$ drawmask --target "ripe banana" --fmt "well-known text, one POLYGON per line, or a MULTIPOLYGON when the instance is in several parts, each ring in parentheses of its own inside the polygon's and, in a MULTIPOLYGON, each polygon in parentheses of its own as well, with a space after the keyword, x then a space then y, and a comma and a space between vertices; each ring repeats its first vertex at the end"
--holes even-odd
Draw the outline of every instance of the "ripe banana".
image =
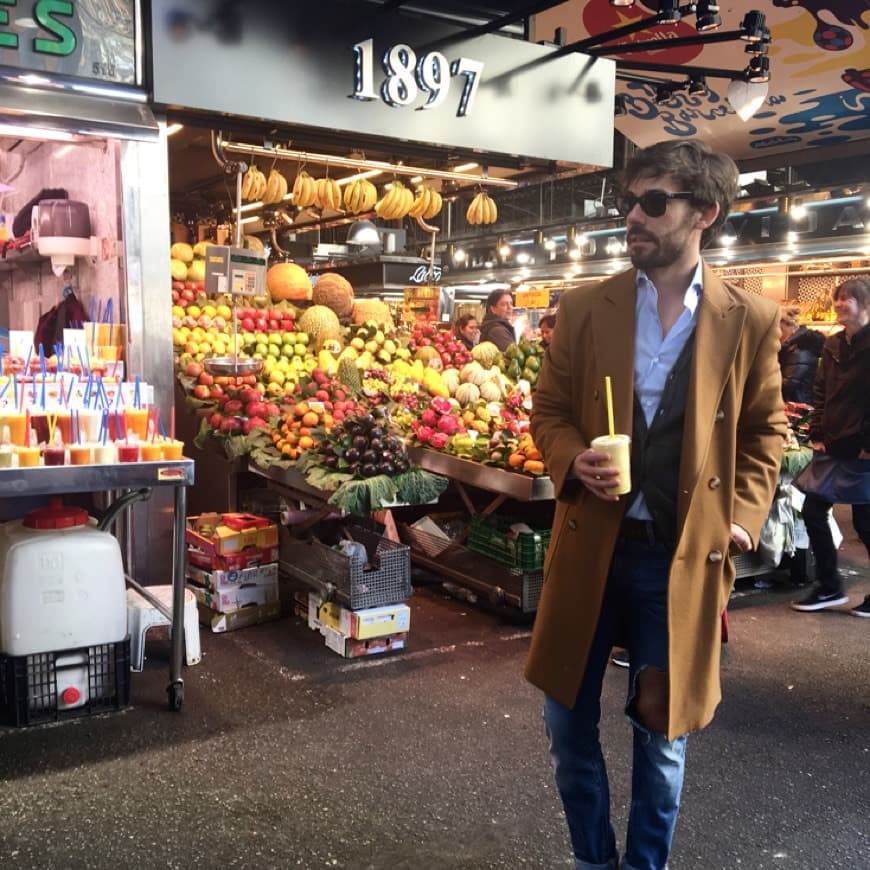
POLYGON ((441 194, 433 188, 430 188, 431 195, 429 203, 422 216, 425 219, 430 219, 436 216, 442 209, 443 202, 441 194))
POLYGON ((328 178, 321 178, 316 181, 314 204, 322 210, 327 208, 333 210, 338 210, 341 206, 341 190, 336 181, 328 178))
POLYGON ((287 193, 287 182, 283 175, 276 169, 272 169, 269 175, 266 190, 262 198, 263 204, 274 204, 280 202, 287 193))
POLYGON ((267 182, 263 173, 253 165, 248 169, 243 177, 242 186, 242 198, 248 200, 252 201, 260 199, 266 191, 267 187, 267 182))
POLYGON ((344 205, 346 210, 353 214, 358 214, 370 210, 375 204, 377 200, 377 191, 374 185, 366 179, 358 179, 348 184, 344 191, 344 205))
POLYGON ((429 207, 431 200, 432 189, 424 185, 418 189, 416 197, 408 214, 408 216, 413 218, 422 217, 429 207))
POLYGON ((306 208, 311 206, 315 203, 316 195, 316 187, 314 179, 304 171, 298 173, 293 185, 293 201, 295 205, 301 208, 306 208))
POLYGON ((393 220, 403 218, 409 213, 414 201, 414 194, 399 181, 394 181, 385 195, 375 206, 376 214, 386 220, 393 220))
POLYGON ((468 223, 474 225, 495 223, 497 216, 497 208, 494 201, 489 196, 486 192, 480 192, 474 197, 469 206, 466 213, 466 219, 468 223))
POLYGON ((361 203, 361 212, 370 211, 375 205, 378 199, 377 190, 374 184, 367 179, 363 179, 361 183, 363 191, 363 197, 361 203))

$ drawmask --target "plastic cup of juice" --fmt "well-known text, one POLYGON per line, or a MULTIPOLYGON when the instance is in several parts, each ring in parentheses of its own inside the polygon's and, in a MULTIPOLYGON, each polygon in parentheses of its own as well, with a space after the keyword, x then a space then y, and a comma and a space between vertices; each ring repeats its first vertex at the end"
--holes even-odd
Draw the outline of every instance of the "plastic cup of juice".
POLYGON ((11 412, 0 412, 0 429, 4 425, 9 427, 10 436, 10 440, 13 445, 18 445, 25 446, 26 426, 26 415, 23 413, 11 412))
POLYGON ((13 464, 14 450, 10 444, 0 444, 0 468, 7 467, 12 467, 13 464))
POLYGON ((591 440, 591 448, 610 454, 610 459, 599 463, 603 467, 617 467, 619 471, 619 485, 609 488, 605 492, 610 495, 622 495, 630 493, 631 489, 630 460, 631 437, 624 434, 614 434, 613 436, 607 435, 597 437, 591 440))
POLYGON ((134 432, 142 443, 147 438, 148 408, 132 408, 128 407, 125 412, 127 429, 132 435, 134 432))
POLYGON ((79 416, 81 427, 81 436, 84 441, 94 443, 98 442, 100 434, 100 430, 102 419, 102 412, 94 409, 84 409, 79 412, 79 416))
POLYGON ((148 461, 160 461, 163 457, 163 446, 157 442, 142 442, 141 447, 141 459, 143 462, 148 461))
POLYGON ((181 460, 183 456, 184 441, 169 439, 162 442, 163 458, 166 460, 181 460))
POLYGON ((69 457, 71 465, 83 465, 90 464, 92 460, 92 455, 93 451, 91 445, 87 444, 71 444, 69 448, 69 457))
POLYGON ((63 441, 67 444, 71 442, 71 418, 70 413, 68 411, 64 412, 58 413, 57 418, 57 426, 61 433, 63 441))
POLYGON ((66 451, 64 446, 47 446, 42 449, 44 466, 55 466, 64 465, 66 460, 66 451))
POLYGON ((23 446, 18 446, 14 449, 18 457, 18 463, 19 467, 34 467, 39 465, 40 455, 40 451, 39 447, 23 446))
POLYGON ((139 442, 122 442, 118 443, 117 448, 118 461, 122 463, 133 463, 139 461, 140 447, 139 442))
POLYGON ((94 462, 97 464, 114 464, 117 460, 116 450, 114 444, 110 443, 98 444, 94 447, 94 462))
POLYGON ((37 443, 45 443, 49 441, 48 432, 48 424, 47 417, 44 411, 39 413, 32 413, 30 418, 31 428, 35 433, 37 443))

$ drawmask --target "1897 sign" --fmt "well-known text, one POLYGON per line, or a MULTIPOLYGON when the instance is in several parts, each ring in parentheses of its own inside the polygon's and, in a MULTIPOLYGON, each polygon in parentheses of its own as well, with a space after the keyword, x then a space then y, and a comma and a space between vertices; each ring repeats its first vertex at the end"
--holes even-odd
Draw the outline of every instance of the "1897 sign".
POLYGON ((417 107, 418 111, 438 108, 447 100, 453 78, 464 77, 456 113, 460 118, 471 113, 484 66, 482 62, 463 57, 450 61, 441 52, 431 51, 418 59, 415 51, 407 44, 398 43, 386 49, 381 62, 385 75, 378 93, 375 89, 374 54, 373 39, 369 38, 354 45, 354 89, 351 98, 362 100, 380 100, 392 107, 406 107, 414 103, 422 92, 427 95, 425 103, 417 107))

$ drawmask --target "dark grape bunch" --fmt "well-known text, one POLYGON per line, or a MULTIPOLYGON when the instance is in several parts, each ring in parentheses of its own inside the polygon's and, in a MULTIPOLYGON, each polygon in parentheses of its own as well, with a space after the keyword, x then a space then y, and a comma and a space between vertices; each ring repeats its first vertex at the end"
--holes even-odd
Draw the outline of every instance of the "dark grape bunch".
POLYGON ((376 408, 368 415, 348 418, 333 427, 329 434, 329 440, 323 449, 325 467, 366 478, 381 475, 391 476, 407 471, 410 466, 402 440, 387 429, 385 415, 381 409, 376 408))

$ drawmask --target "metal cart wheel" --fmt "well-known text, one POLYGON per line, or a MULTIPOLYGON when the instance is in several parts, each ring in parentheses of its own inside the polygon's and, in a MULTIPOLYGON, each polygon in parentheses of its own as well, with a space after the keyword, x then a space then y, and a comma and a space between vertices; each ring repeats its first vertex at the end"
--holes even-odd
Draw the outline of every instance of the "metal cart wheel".
POLYGON ((170 708, 173 712, 177 712, 181 710, 184 702, 184 687, 183 682, 180 681, 172 684, 168 687, 169 701, 170 708))

